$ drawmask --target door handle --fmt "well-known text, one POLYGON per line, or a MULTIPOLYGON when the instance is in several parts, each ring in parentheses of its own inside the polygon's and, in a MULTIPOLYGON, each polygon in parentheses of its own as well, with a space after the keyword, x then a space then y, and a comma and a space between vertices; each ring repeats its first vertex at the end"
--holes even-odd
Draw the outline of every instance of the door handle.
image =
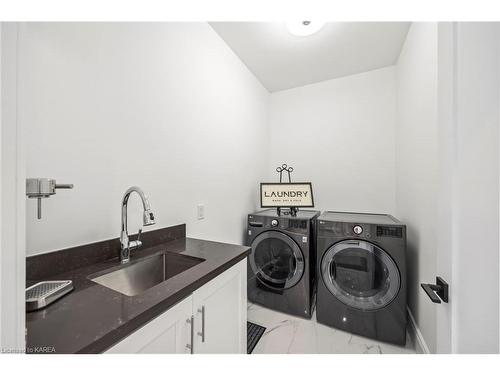
POLYGON ((192 315, 191 317, 186 320, 186 323, 190 324, 190 343, 188 344, 186 344, 186 348, 190 350, 190 354, 194 354, 194 316, 192 315))
POLYGON ((202 336, 201 337, 202 342, 205 342, 205 307, 203 304, 201 308, 202 309, 198 309, 198 312, 202 314, 202 327, 201 332, 198 332, 198 336, 202 336))
POLYGON ((448 303, 449 291, 449 285, 440 277, 436 277, 436 284, 428 284, 422 283, 421 286, 433 303, 441 304, 441 300, 446 303, 448 303))

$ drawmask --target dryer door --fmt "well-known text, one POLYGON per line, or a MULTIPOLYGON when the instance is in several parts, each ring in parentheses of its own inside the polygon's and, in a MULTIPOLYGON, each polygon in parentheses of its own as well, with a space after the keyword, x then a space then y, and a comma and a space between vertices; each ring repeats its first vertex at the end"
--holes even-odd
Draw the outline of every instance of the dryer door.
POLYGON ((292 287, 298 283, 304 272, 304 257, 297 243, 289 236, 283 233, 276 231, 266 231, 257 236, 252 243, 251 253, 249 257, 249 261, 254 274, 265 286, 275 289, 287 289, 292 287))
POLYGON ((400 288, 401 281, 399 270, 390 256, 381 248, 371 243, 365 241, 347 240, 335 244, 328 249, 321 262, 321 272, 323 280, 330 292, 343 303, 351 307, 363 310, 374 310, 382 308, 390 303, 396 296, 400 288))

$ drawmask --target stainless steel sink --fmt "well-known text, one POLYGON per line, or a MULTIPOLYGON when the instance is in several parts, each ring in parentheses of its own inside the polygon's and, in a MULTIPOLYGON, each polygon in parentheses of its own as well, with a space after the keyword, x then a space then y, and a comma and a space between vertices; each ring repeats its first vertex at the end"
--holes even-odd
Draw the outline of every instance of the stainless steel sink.
POLYGON ((124 267, 91 278, 91 280, 99 284, 128 296, 135 296, 191 268, 204 261, 204 259, 178 254, 170 253, 162 253, 139 260, 124 267))

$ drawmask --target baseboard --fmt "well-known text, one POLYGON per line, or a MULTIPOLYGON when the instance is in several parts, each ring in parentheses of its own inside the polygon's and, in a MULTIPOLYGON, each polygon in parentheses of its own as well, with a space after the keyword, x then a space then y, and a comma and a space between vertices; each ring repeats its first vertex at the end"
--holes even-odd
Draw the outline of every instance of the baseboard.
POLYGON ((431 353, 418 326, 408 306, 407 307, 408 314, 410 322, 409 320, 410 333, 415 344, 415 346, 417 353, 424 354, 429 354, 431 353))

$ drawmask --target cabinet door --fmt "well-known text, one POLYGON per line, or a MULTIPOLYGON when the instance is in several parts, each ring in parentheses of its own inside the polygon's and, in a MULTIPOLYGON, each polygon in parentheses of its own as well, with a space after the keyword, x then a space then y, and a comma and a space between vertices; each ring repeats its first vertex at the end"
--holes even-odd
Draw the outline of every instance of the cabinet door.
POLYGON ((108 353, 191 353, 187 345, 191 345, 191 321, 193 296, 189 296, 171 308, 106 351, 108 353))
POLYGON ((193 312, 195 316, 195 336, 194 353, 246 353, 246 325, 247 313, 246 302, 247 298, 246 273, 247 269, 246 258, 194 292, 193 297, 193 312))

